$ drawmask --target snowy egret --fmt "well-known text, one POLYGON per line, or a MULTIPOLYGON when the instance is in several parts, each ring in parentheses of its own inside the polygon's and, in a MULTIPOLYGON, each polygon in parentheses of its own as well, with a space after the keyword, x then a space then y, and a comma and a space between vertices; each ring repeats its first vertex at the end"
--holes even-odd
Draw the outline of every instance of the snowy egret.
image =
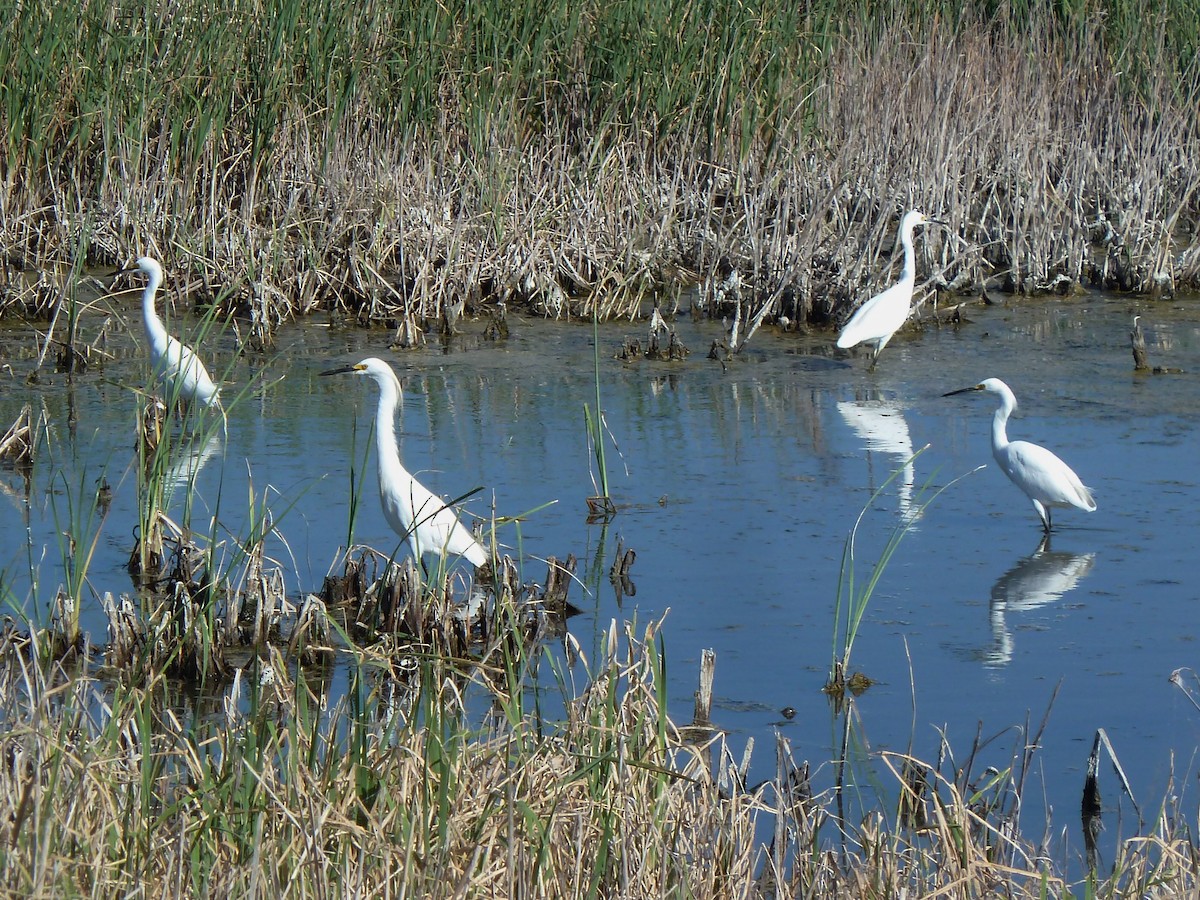
POLYGON ((152 369, 166 392, 168 403, 177 403, 185 412, 193 404, 220 409, 218 389, 203 364, 192 350, 168 334, 155 309, 156 294, 163 281, 163 269, 156 260, 147 255, 136 260, 135 266, 120 271, 139 271, 146 275, 148 280, 143 294, 142 307, 144 325, 149 342, 152 369))
POLYGON ((1008 386, 1000 379, 990 378, 978 384, 944 394, 948 396, 975 391, 987 391, 1000 396, 1000 405, 994 416, 992 430, 992 447, 994 458, 1013 483, 1029 497, 1042 522, 1044 532, 1051 531, 1051 507, 1074 507, 1090 512, 1095 511, 1097 507, 1091 493, 1071 468, 1050 450, 1026 441, 1009 441, 1006 432, 1008 418, 1017 406, 1016 398, 1008 386))
POLYGON ((838 348, 847 349, 862 343, 874 346, 872 365, 895 332, 903 325, 909 316, 916 276, 913 232, 917 226, 925 224, 943 224, 927 217, 915 208, 905 214, 900 225, 899 236, 904 252, 904 266, 899 281, 868 300, 855 312, 840 334, 837 343, 838 348))
POLYGON ((343 374, 363 375, 374 379, 380 391, 375 423, 379 488, 382 508, 387 522, 396 533, 407 540, 416 562, 421 563, 422 554, 437 554, 444 557, 461 556, 478 568, 488 561, 488 553, 445 502, 420 484, 402 464, 395 435, 394 414, 401 402, 402 390, 397 376, 387 363, 376 358, 367 358, 358 363, 320 372, 323 376, 343 374))

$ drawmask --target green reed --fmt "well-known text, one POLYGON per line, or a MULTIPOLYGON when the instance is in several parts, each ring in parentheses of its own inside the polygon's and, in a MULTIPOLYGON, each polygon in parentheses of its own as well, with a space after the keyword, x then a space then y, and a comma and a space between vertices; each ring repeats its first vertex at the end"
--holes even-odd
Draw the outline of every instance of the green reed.
POLYGON ((64 649, 77 647, 82 636, 80 621, 83 602, 96 599, 98 595, 92 588, 89 578, 91 563, 102 534, 108 508, 102 501, 98 485, 105 477, 107 467, 101 467, 100 474, 83 466, 78 475, 78 480, 72 481, 64 474, 59 475, 60 487, 49 492, 57 531, 60 538, 60 556, 63 566, 62 605, 56 612, 67 614, 56 624, 60 630, 64 649), (66 511, 59 510, 59 497, 65 501, 66 511))
MULTIPOLYGON (((167 13, 134 5, 54 7, 0 0, 0 239, 28 264, 59 267, 77 255, 78 222, 89 220, 88 257, 167 247, 210 283, 241 284, 252 270, 270 323, 322 307, 434 317, 465 290, 490 285, 496 298, 534 302, 550 282, 580 297, 643 273, 668 282, 696 279, 727 257, 755 281, 763 311, 787 289, 805 305, 799 317, 822 323, 841 314, 863 283, 864 227, 902 203, 942 207, 973 228, 940 265, 967 284, 1011 271, 1018 286, 1044 290, 1060 273, 1081 282, 1108 246, 1086 253, 1099 213, 1120 210, 1126 270, 1096 279, 1136 288, 1163 273, 1200 284, 1200 254, 1176 260, 1170 251, 1197 209, 1188 160, 1194 157, 1200 15, 1188 0, 949 4, 933 0, 734 4, 711 0, 572 4, 562 0, 336 5, 309 0, 181 0, 167 13), (1133 163, 1106 150, 1116 146, 1133 147, 1133 163), (946 178, 978 167, 987 178, 946 178), (535 272, 532 297, 519 286, 535 272)), ((601 315, 627 315, 619 290, 601 315)), ((231 292, 222 301, 234 309, 245 296, 231 292)))
MULTIPOLYGON (((826 690, 835 697, 848 689, 856 689, 851 683, 850 664, 852 650, 871 600, 889 563, 899 548, 902 541, 937 497, 967 476, 979 470, 982 466, 935 489, 928 481, 914 497, 911 509, 893 526, 878 557, 864 580, 860 573, 857 555, 858 532, 865 516, 885 490, 905 471, 904 467, 895 470, 873 493, 856 518, 844 544, 834 608, 834 624, 831 667, 826 690)), ((911 456, 906 465, 913 463, 931 445, 926 445, 911 456)))
POLYGON ((604 442, 606 429, 601 402, 600 367, 600 356, 598 326, 598 313, 594 308, 593 315, 593 347, 595 402, 595 412, 588 404, 584 404, 584 415, 587 438, 596 466, 596 476, 592 478, 595 501, 599 507, 609 513, 615 512, 610 495, 604 442), (599 484, 595 483, 598 476, 599 484))
POLYGON ((1190 66, 1200 37, 1200 14, 1186 0, 1161 0, 1148 6, 1128 0, 1091 0, 1067 5, 1042 0, 968 8, 935 0, 912 0, 902 4, 818 2, 803 8, 778 0, 752 7, 709 0, 691 3, 651 0, 630 4, 573 4, 561 1, 419 3, 412 7, 368 3, 334 9, 315 0, 241 1, 186 0, 169 15, 148 15, 136 7, 35 8, 10 0, 0 5, 6 40, 0 54, 9 169, 42 167, 61 158, 84 159, 99 150, 172 151, 167 164, 197 171, 208 148, 230 147, 233 135, 245 141, 241 162, 249 188, 274 151, 276 136, 291 120, 313 121, 327 134, 349 114, 364 124, 403 129, 432 124, 446 114, 486 124, 477 114, 516 101, 530 120, 544 122, 565 115, 649 124, 660 133, 685 127, 709 142, 732 136, 736 143, 793 115, 794 103, 826 61, 831 36, 885 39, 884 23, 898 22, 916 33, 938 20, 951 29, 983 26, 1021 35, 1029 50, 1042 45, 1048 27, 1059 39, 1101 22, 1106 43, 1121 64, 1190 66))

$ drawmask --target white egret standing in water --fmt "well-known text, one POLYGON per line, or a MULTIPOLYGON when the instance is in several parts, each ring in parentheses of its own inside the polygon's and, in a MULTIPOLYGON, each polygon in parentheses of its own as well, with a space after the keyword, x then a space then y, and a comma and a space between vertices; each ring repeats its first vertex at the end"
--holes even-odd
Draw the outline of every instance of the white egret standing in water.
POLYGON ((862 343, 873 345, 874 351, 872 365, 895 332, 904 324, 911 312, 910 306, 915 286, 916 272, 913 233, 916 226, 931 223, 940 224, 914 209, 906 213, 901 221, 899 236, 904 252, 904 266, 899 281, 868 300, 856 311, 843 329, 837 341, 838 348, 847 349, 862 343))
POLYGON ((156 294, 163 281, 163 269, 156 260, 148 256, 138 258, 133 267, 121 271, 139 270, 148 277, 142 300, 143 321, 148 340, 153 371, 166 392, 168 404, 176 403, 186 412, 193 404, 220 409, 218 389, 205 367, 193 351, 168 333, 155 308, 156 294))
POLYGON ((989 378, 979 384, 944 394, 948 396, 975 391, 987 391, 1000 396, 1000 405, 994 416, 992 430, 992 447, 994 458, 1008 476, 1030 499, 1042 522, 1044 532, 1051 531, 1051 508, 1056 507, 1073 507, 1090 512, 1095 511, 1097 507, 1091 493, 1071 468, 1050 450, 1026 441, 1009 441, 1006 432, 1008 418, 1017 406, 1016 397, 1001 379, 989 378))
POLYGON ((322 372, 321 375, 355 374, 372 378, 378 386, 379 397, 375 424, 379 488, 383 512, 390 527, 402 538, 407 540, 416 562, 420 564, 423 554, 436 554, 446 557, 461 556, 478 568, 488 561, 488 553, 445 502, 422 485, 401 463, 395 433, 394 414, 401 402, 402 390, 397 376, 387 363, 376 358, 367 358, 358 363, 322 372))

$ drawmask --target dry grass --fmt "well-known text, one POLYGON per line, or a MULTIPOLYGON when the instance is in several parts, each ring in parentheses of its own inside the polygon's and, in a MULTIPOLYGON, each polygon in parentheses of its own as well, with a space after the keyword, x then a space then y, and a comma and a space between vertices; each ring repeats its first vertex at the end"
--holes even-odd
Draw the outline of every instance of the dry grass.
POLYGON ((1164 812, 1150 833, 1122 841, 1111 876, 1094 875, 1090 885, 1068 885, 1045 854, 1019 836, 1009 804, 991 802, 1011 792, 1012 782, 997 774, 967 788, 974 753, 943 777, 938 768, 898 753, 879 756, 879 806, 853 822, 845 818, 836 786, 814 796, 807 767, 795 767, 782 741, 778 776, 753 789, 743 786, 749 755, 737 761, 720 733, 677 730, 662 709, 664 677, 657 627, 614 626, 598 658, 563 671, 565 715, 551 723, 530 707, 512 667, 525 664, 501 654, 469 663, 418 653, 350 652, 346 697, 329 708, 328 682, 271 648, 215 693, 194 695, 151 673, 133 683, 123 676, 37 663, 32 637, 8 626, 0 636, 0 702, 6 734, 0 741, 0 882, 9 895, 287 896, 574 897, 1170 897, 1191 895, 1200 885, 1197 849, 1186 822, 1164 812))
MULTIPOLYGON (((398 327, 400 340, 506 302, 552 316, 639 317, 655 302, 673 311, 681 284, 701 283, 697 311, 739 319, 734 350, 763 322, 835 323, 886 274, 896 214, 918 205, 951 221, 950 233, 932 231, 921 243, 921 276, 954 289, 1068 290, 1077 285, 1164 291, 1200 286, 1198 71, 1161 20, 1138 40, 1162 43, 1160 65, 1115 54, 1110 17, 1084 15, 1064 26, 1049 5, 1032 4, 1026 20, 905 17, 884 28, 865 15, 826 34, 820 21, 771 20, 771 27, 811 35, 792 67, 771 65, 769 83, 710 73, 727 91, 702 110, 681 94, 640 108, 610 80, 599 91, 617 105, 590 109, 586 76, 565 77, 587 54, 553 41, 588 40, 616 23, 585 17, 542 45, 561 81, 538 83, 532 69, 481 87, 480 74, 440 69, 436 81, 404 81, 401 93, 428 115, 388 105, 369 56, 352 57, 365 73, 332 107, 313 107, 310 48, 281 44, 280 70, 267 71, 262 116, 236 78, 231 118, 189 131, 167 111, 182 102, 169 84, 149 83, 144 105, 113 101, 90 133, 122 136, 53 150, 53 134, 75 135, 66 123, 47 137, 48 164, 25 178, 0 180, 0 233, 9 249, 0 283, 4 309, 23 315, 48 315, 79 256, 100 267, 145 251, 164 258, 174 286, 245 318, 248 346, 267 346, 279 321, 325 309, 358 322, 398 327), (59 273, 33 292, 22 268, 59 273), (270 121, 267 138, 237 135, 270 121), (732 271, 737 290, 718 289, 732 271)), ((727 23, 754 59, 779 57, 737 22, 727 23)), ((338 53, 398 52, 383 33, 338 53)), ((717 48, 680 46, 672 66, 710 58, 717 48)), ((466 40, 466 26, 422 21, 449 41, 466 40)), ((161 60, 178 84, 188 77, 185 54, 161 60)), ((168 38, 186 47, 190 18, 178 17, 168 38)), ((222 46, 218 28, 191 37, 222 46)))

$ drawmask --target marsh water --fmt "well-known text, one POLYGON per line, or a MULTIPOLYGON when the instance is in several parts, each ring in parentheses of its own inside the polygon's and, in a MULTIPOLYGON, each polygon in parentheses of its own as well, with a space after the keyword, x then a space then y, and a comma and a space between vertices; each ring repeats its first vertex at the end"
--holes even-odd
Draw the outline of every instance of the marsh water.
MULTIPOLYGON (((620 511, 607 525, 586 521, 594 468, 584 425, 584 406, 596 404, 592 326, 512 317, 508 339, 488 342, 472 332, 407 353, 387 350, 390 332, 339 330, 313 322, 285 329, 269 358, 235 358, 233 336, 214 337, 203 345, 231 400, 228 437, 197 448, 193 520, 216 513, 227 541, 245 532, 250 494, 269 507, 279 536, 269 547, 294 599, 317 589, 347 539, 352 469, 364 490, 352 538, 388 552, 397 546, 378 506, 369 442, 375 387, 365 379, 317 377, 322 369, 373 354, 393 363, 406 389, 400 448, 410 469, 445 496, 476 492, 463 505, 476 516, 523 516, 497 534, 531 580, 544 579, 546 555, 579 557, 569 631, 591 656, 613 619, 663 620, 671 711, 680 723, 690 719, 701 650, 717 651, 715 719, 738 752, 752 736, 757 742, 750 780, 773 776, 776 732, 816 768, 815 787, 827 787, 842 737, 823 692, 833 650, 834 606, 846 537, 875 490, 900 470, 863 516, 857 538, 857 576, 865 580, 891 531, 945 485, 905 537, 873 594, 854 649, 853 665, 876 682, 856 703, 858 739, 865 750, 895 749, 936 760, 941 732, 956 752, 966 753, 974 737, 1010 730, 985 751, 985 763, 1006 767, 1027 723, 1050 711, 1022 821, 1037 835, 1048 805, 1056 828, 1076 836, 1084 769, 1096 728, 1105 728, 1145 811, 1154 813, 1173 773, 1184 783, 1194 772, 1200 713, 1169 679, 1174 669, 1198 665, 1196 428, 1200 420, 1200 310, 1194 302, 1091 296, 972 308, 969 322, 896 337, 872 372, 865 358, 832 350, 832 336, 760 332, 728 366, 705 357, 721 325, 682 318, 674 325, 693 353, 682 363, 614 359, 624 337, 646 338, 641 323, 601 326, 599 389, 611 441, 607 449, 610 489, 620 511), (1098 512, 1058 511, 1047 547, 1032 506, 992 463, 989 440, 993 395, 941 396, 990 376, 1006 379, 1021 403, 1008 433, 1053 447, 1095 491, 1098 512), (1133 375, 1128 336, 1133 313, 1141 313, 1152 364, 1181 368, 1183 374, 1133 375), (606 576, 620 546, 637 551, 626 592, 617 592, 606 576)), ((26 401, 45 411, 50 427, 25 505, 21 476, 0 471, 0 571, 9 605, 40 622, 63 575, 61 533, 72 519, 71 508, 103 475, 114 496, 88 575, 95 593, 131 591, 126 565, 135 529, 134 392, 148 372, 139 332, 109 340, 113 361, 73 378, 49 374, 29 386, 36 341, 28 327, 10 325, 0 336, 7 360, 0 416, 6 426, 26 401)), ((97 600, 83 610, 84 627, 103 642, 104 620, 97 600)), ((1110 832, 1119 791, 1101 775, 1110 832)))

